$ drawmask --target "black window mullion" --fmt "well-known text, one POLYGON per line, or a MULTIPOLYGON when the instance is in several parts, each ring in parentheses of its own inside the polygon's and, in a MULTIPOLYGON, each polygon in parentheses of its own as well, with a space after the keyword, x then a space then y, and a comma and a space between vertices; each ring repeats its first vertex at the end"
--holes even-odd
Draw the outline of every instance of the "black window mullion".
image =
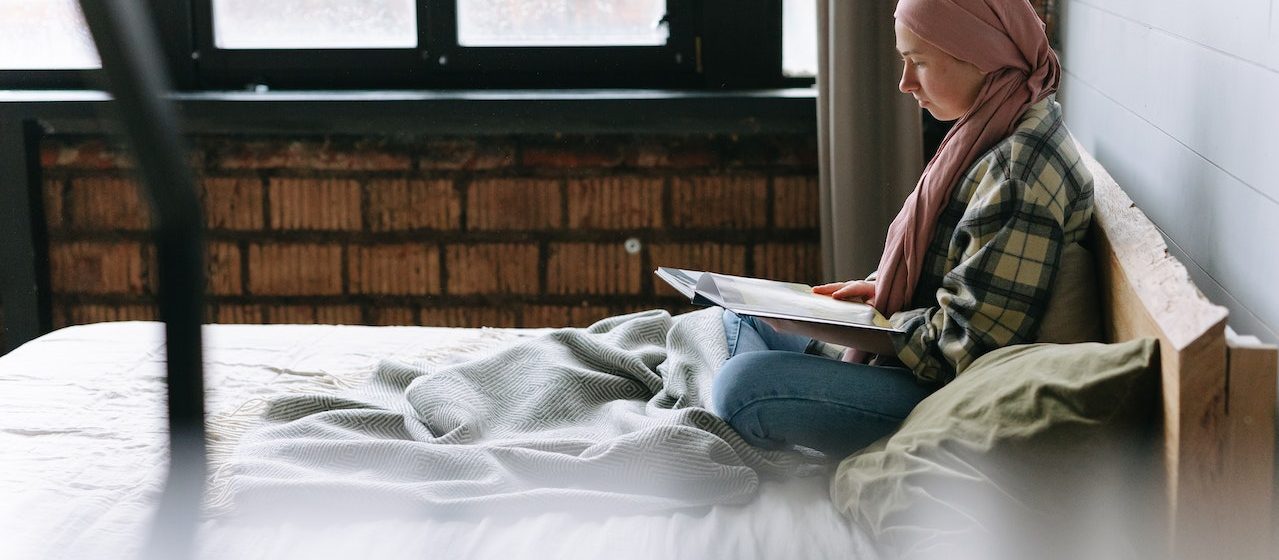
POLYGON ((429 75, 435 69, 448 68, 449 63, 454 62, 452 55, 456 53, 458 47, 457 40, 457 5, 456 0, 419 0, 420 5, 424 7, 427 17, 425 29, 429 45, 427 54, 423 58, 423 63, 429 75))
POLYGON ((668 46, 671 50, 673 57, 678 55, 676 62, 682 68, 691 73, 697 73, 697 49, 696 42, 700 26, 698 5, 701 3, 688 0, 667 0, 666 19, 669 33, 668 46))
POLYGON ((701 48, 706 86, 710 89, 776 87, 785 84, 781 69, 782 51, 782 0, 702 0, 703 7, 701 36, 701 48))
POLYGON ((194 79, 203 86, 219 87, 214 77, 222 75, 225 71, 224 59, 218 55, 215 45, 213 25, 212 0, 188 0, 191 4, 189 10, 192 19, 191 30, 191 40, 194 58, 197 62, 193 68, 195 75, 194 79))
POLYGON ((178 90, 190 90, 196 88, 196 57, 192 56, 195 51, 194 43, 195 33, 191 0, 148 0, 147 5, 152 16, 154 27, 158 32, 158 38, 173 87, 178 90))
POLYGON ((202 55, 207 54, 215 48, 214 43, 212 0, 189 0, 192 2, 191 11, 193 19, 192 32, 192 40, 195 47, 202 55))

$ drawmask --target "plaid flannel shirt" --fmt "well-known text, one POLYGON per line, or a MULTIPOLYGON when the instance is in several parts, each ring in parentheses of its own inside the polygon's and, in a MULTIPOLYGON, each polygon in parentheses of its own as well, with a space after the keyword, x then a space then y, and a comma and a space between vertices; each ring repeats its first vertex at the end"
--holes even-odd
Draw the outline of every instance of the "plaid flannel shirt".
POLYGON ((898 357, 921 381, 946 384, 984 353, 1008 345, 1033 341, 1048 303, 1062 248, 1085 237, 1092 215, 1092 178, 1082 162, 1062 119, 1060 105, 1050 97, 1034 105, 1024 114, 1014 133, 977 160, 953 191, 925 258, 910 308, 891 315, 890 323, 906 332, 893 337, 898 357))

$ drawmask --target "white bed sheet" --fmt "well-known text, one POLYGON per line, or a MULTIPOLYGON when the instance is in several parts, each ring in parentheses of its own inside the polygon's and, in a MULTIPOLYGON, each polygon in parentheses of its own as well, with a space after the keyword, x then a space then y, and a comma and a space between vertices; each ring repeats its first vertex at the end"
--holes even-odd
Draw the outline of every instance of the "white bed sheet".
MULTIPOLYGON (((77 326, 55 331, 0 358, 0 536, 0 558, 120 558, 136 556, 145 537, 163 480, 167 451, 163 402, 163 330, 159 323, 127 322, 77 326)), ((722 506, 658 515, 637 515, 590 519, 551 513, 511 520, 446 521, 432 520, 357 523, 318 533, 299 526, 271 527, 233 526, 219 519, 204 522, 201 533, 202 558, 345 558, 349 557, 522 558, 875 558, 867 533, 838 514, 828 498, 826 478, 763 483, 758 499, 745 506, 722 506)), ((292 392, 336 390, 362 382, 386 356, 444 362, 462 353, 486 353, 539 330, 293 325, 212 325, 205 328, 206 389, 215 484, 218 463, 265 399, 292 392)))

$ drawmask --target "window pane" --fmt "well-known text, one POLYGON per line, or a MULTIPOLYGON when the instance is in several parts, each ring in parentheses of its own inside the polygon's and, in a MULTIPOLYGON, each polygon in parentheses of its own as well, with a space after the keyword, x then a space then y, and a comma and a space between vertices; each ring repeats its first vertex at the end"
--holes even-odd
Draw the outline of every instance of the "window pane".
POLYGON ((664 24, 659 23, 666 11, 666 2, 662 0, 457 0, 458 44, 465 46, 657 46, 666 44, 669 32, 664 24))
POLYGON ((413 48, 417 46, 416 10, 414 0, 212 0, 215 44, 220 49, 307 49, 330 48, 413 48))
POLYGON ((816 75, 817 65, 817 32, 816 2, 812 0, 784 0, 783 7, 783 72, 785 76, 800 77, 812 77, 816 75))
POLYGON ((89 31, 81 14, 76 0, 0 0, 0 69, 83 69, 100 68, 100 62, 89 31))

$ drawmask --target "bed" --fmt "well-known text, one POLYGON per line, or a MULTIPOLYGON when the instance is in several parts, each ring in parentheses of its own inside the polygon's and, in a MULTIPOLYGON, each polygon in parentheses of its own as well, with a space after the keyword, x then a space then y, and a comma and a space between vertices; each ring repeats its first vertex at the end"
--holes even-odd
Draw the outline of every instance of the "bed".
MULTIPOLYGON (((0 444, 5 449, 0 516, 6 525, 0 555, 7 558, 135 558, 146 534, 154 501, 163 481, 165 456, 164 411, 159 398, 163 373, 163 331, 159 323, 133 322, 76 326, 53 332, 3 358, 0 399, 3 421, 0 444)), ((831 508, 823 479, 811 478, 764 484, 758 499, 747 506, 721 506, 668 515, 630 515, 590 521, 555 513, 522 517, 512 522, 493 515, 465 521, 373 522, 344 525, 338 539, 299 541, 251 526, 228 527, 209 522, 209 534, 234 535, 209 544, 208 557, 345 557, 358 552, 363 557, 537 558, 542 557, 663 557, 816 558, 847 550, 861 558, 873 557, 868 541, 831 508), (795 540, 791 536, 810 531, 821 540, 795 540)), ((388 356, 436 362, 487 353, 539 332, 486 329, 332 326, 214 326, 205 328, 212 463, 224 461, 230 443, 261 410, 263 400, 288 393, 330 393, 366 379, 379 360, 388 356)), ((218 486, 216 465, 210 492, 218 486)))
MULTIPOLYGON (((1148 337, 1158 339, 1160 409, 1151 472, 1155 543, 1143 543, 1153 558, 1262 558, 1270 555, 1276 352, 1273 347, 1226 333, 1227 310, 1206 300, 1167 249, 1157 231, 1099 164, 1085 156, 1094 174, 1097 204, 1092 241, 1099 272, 1107 339, 1113 342, 1148 337)), ((0 359, 0 535, 0 556, 8 558, 111 558, 136 556, 144 539, 163 481, 166 453, 163 401, 164 332, 158 323, 107 323, 66 328, 47 334, 0 359)), ((836 511, 829 495, 830 471, 814 475, 764 479, 747 501, 613 515, 579 515, 556 511, 519 515, 424 516, 344 522, 338 527, 232 522, 215 515, 203 520, 198 538, 200 558, 374 557, 543 558, 879 558, 873 534, 836 511)), ((216 507, 227 487, 227 464, 270 402, 288 396, 335 394, 366 383, 387 357, 431 367, 490 357, 551 332, 546 330, 274 325, 211 325, 204 328, 211 467, 207 507, 216 507)))

